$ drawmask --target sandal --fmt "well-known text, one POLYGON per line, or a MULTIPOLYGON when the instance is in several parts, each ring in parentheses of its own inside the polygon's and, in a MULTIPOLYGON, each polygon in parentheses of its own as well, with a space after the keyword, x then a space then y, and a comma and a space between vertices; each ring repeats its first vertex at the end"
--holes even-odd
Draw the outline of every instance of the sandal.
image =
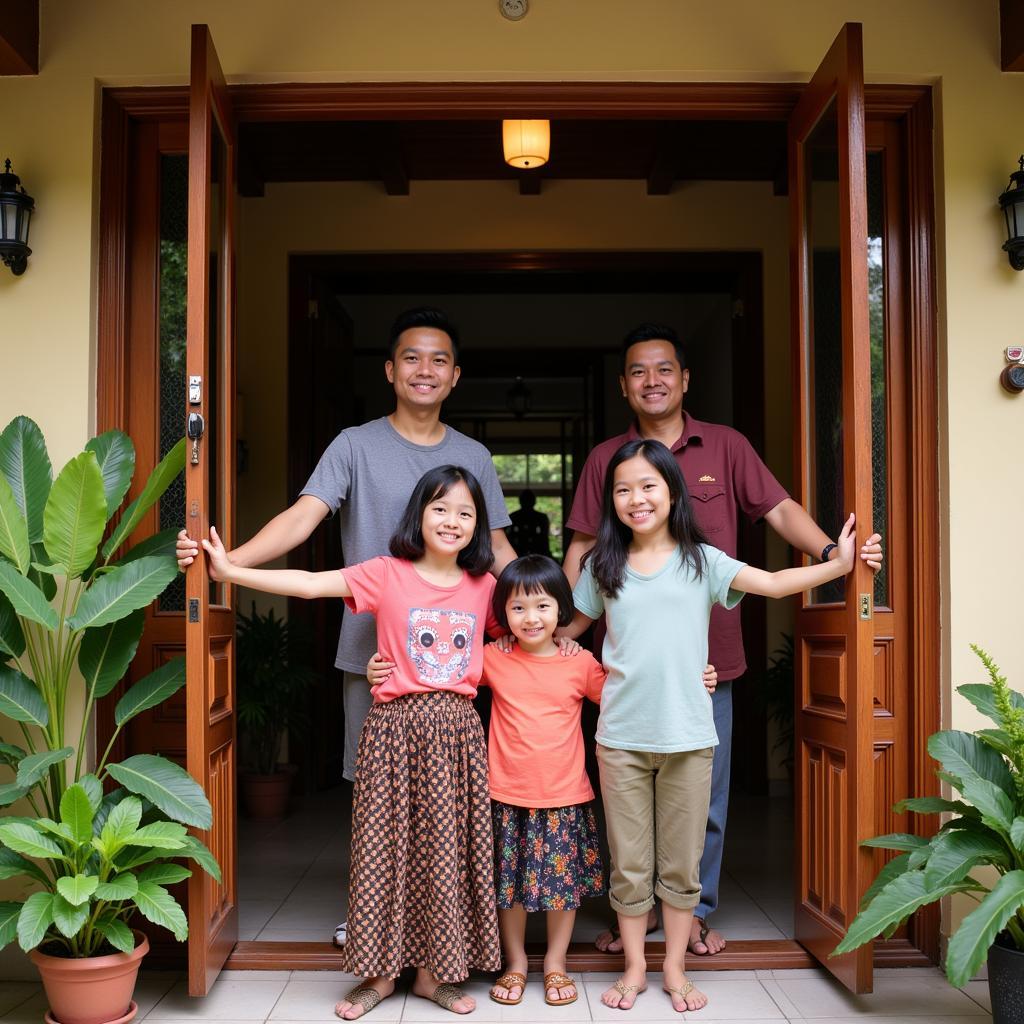
MULTIPOLYGON (((610 922, 607 929, 612 936, 614 942, 621 938, 621 934, 617 920, 610 922)), ((657 922, 653 925, 648 926, 645 931, 645 935, 650 935, 658 930, 659 926, 657 922)), ((610 952, 611 955, 619 955, 622 951, 610 952)), ((600 951, 609 953, 607 949, 600 951)))
POLYGON ((342 1017, 338 1010, 340 1003, 346 1001, 362 1007, 364 1012, 359 1016, 364 1016, 379 1004, 383 998, 379 992, 371 986, 361 983, 349 991, 335 1007, 335 1015, 342 1019, 348 1019, 342 1017))
POLYGON ((694 990, 695 986, 692 981, 688 980, 682 986, 676 987, 664 986, 664 991, 669 994, 678 996, 684 1003, 684 1010, 680 1012, 697 1012, 694 1010, 690 1010, 686 1005, 686 996, 694 990))
POLYGON ((544 975, 545 1004, 555 1006, 568 1005, 577 1001, 578 997, 578 988, 574 979, 561 972, 552 971, 544 975), (577 992, 570 997, 550 999, 548 995, 548 989, 557 989, 569 986, 577 987, 577 992))
POLYGON ((698 953, 693 947, 696 943, 691 939, 688 943, 686 951, 696 956, 706 956, 710 955, 710 950, 706 942, 707 937, 710 931, 710 926, 704 918, 697 917, 694 919, 700 922, 699 938, 695 941, 705 945, 705 953, 698 953))
POLYGON ((454 1012, 459 1012, 453 1010, 454 1003, 462 999, 466 998, 466 994, 457 986, 449 983, 442 983, 435 988, 429 998, 433 1002, 445 1009, 454 1012))
POLYGON ((489 993, 491 1000, 502 1005, 517 1005, 523 1001, 527 979, 526 975, 520 972, 509 971, 499 977, 495 982, 489 993), (521 990, 518 999, 496 996, 495 989, 500 987, 509 990, 517 985, 521 990))
POLYGON ((646 984, 640 985, 626 985, 620 977, 613 985, 612 988, 619 993, 620 996, 626 998, 632 997, 633 1001, 629 1007, 623 1008, 620 1006, 616 1008, 630 1010, 635 1004, 636 996, 645 991, 647 987, 646 984))

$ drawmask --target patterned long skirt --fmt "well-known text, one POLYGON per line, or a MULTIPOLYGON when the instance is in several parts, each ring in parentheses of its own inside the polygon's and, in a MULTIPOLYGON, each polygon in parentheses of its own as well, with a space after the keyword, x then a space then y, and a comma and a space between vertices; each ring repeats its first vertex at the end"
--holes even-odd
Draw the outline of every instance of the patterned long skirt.
POLYGON ((471 970, 496 971, 501 965, 495 902, 492 839, 485 742, 478 714, 468 699, 445 692, 412 695, 372 706, 363 728, 359 746, 354 794, 348 930, 342 956, 342 969, 358 975, 396 977, 407 966, 425 967, 441 982, 462 982, 471 970))
POLYGON ((605 891, 604 872, 600 851, 600 837, 591 803, 544 809, 518 807, 495 801, 492 805, 495 846, 497 900, 500 909, 509 909, 519 902, 529 912, 578 909, 584 897, 602 896, 605 891))

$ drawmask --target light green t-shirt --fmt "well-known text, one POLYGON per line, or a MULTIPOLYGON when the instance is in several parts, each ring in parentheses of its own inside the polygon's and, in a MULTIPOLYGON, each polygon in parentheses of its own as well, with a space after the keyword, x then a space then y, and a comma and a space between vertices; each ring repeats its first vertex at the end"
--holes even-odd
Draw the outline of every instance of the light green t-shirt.
POLYGON ((593 619, 605 613, 607 629, 602 656, 608 675, 602 695, 596 742, 608 747, 658 753, 667 753, 701 749, 718 744, 710 697, 701 680, 708 655, 708 631, 711 608, 717 603, 731 609, 744 596, 729 585, 745 564, 708 545, 702 545, 707 567, 699 580, 689 562, 684 565, 678 548, 658 572, 645 576, 627 566, 623 586, 614 598, 604 596, 599 589, 588 564, 574 589, 574 606, 593 619))

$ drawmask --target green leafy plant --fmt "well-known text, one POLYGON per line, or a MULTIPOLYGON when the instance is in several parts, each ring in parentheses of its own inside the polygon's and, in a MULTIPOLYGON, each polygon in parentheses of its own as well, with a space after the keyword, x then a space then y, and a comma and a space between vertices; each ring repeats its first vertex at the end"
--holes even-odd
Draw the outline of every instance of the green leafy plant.
POLYGON ((92 439, 54 478, 43 435, 33 420, 17 416, 0 434, 0 714, 18 725, 24 745, 0 742, 0 762, 14 777, 0 785, 0 807, 24 799, 34 814, 0 820, 0 880, 20 877, 39 887, 23 901, 0 902, 0 949, 16 938, 21 946, 79 958, 135 947, 128 919, 136 912, 183 940, 187 935, 186 917, 166 886, 192 874, 173 859, 190 858, 219 880, 219 868, 211 852, 184 827, 210 828, 212 811, 202 789, 183 768, 161 757, 142 753, 115 764, 108 759, 119 732, 133 717, 171 697, 185 682, 184 658, 175 657, 135 683, 115 704, 113 736, 91 772, 86 765, 86 739, 97 701, 109 694, 126 673, 142 636, 145 609, 176 575, 173 528, 148 538, 121 556, 119 550, 184 466, 184 439, 162 458, 135 499, 122 508, 135 472, 135 449, 127 435, 115 430, 92 439), (84 682, 84 706, 77 737, 67 736, 68 706, 76 664, 84 682))
POLYGON ((1017 950, 1024 951, 1024 695, 1014 692, 987 653, 972 645, 987 670, 990 683, 961 685, 957 691, 997 726, 970 733, 948 729, 930 736, 927 750, 942 765, 936 774, 962 796, 963 800, 936 797, 910 798, 895 805, 896 812, 951 813, 933 838, 897 833, 868 840, 864 845, 899 852, 881 870, 862 900, 861 910, 832 955, 849 952, 879 935, 890 936, 915 911, 950 894, 964 893, 979 904, 962 921, 949 943, 945 970, 952 985, 962 986, 979 970, 997 936, 1017 950), (979 865, 995 869, 999 879, 990 887, 970 874, 979 865))
POLYGON ((307 719, 304 704, 305 692, 317 677, 310 667, 310 641, 307 633, 299 624, 279 618, 272 609, 263 616, 258 612, 254 601, 250 615, 239 614, 237 621, 238 710, 239 728, 244 734, 253 768, 259 774, 272 774, 277 766, 284 734, 288 728, 302 725, 307 719))

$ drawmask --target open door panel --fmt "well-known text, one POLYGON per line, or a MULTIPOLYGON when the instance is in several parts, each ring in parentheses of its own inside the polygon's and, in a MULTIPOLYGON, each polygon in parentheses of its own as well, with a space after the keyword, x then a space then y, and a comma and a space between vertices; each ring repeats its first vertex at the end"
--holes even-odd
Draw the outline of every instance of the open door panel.
MULTIPOLYGON (((797 496, 825 531, 835 533, 851 510, 856 514, 858 539, 868 537, 872 522, 871 367, 868 311, 867 214, 862 36, 858 23, 844 26, 794 109, 789 126, 794 393, 797 496)), ((850 577, 802 595, 795 625, 796 678, 795 713, 796 823, 795 935, 798 941, 851 991, 868 992, 873 984, 871 945, 837 959, 828 957, 854 916, 874 871, 872 854, 859 844, 874 833, 872 577, 870 569, 859 560, 850 577)))
MULTIPOLYGON (((235 455, 234 402, 234 187, 235 131, 224 78, 207 25, 192 27, 189 127, 189 182, 186 368, 189 392, 183 397, 187 417, 202 416, 202 435, 193 441, 186 463, 186 526, 191 537, 206 536, 212 522, 230 548, 233 542, 235 455)), ((231 588, 209 580, 202 557, 186 573, 186 738, 188 771, 203 785, 213 810, 213 828, 202 837, 222 867, 222 883, 198 872, 189 883, 189 990, 191 995, 206 995, 238 938, 236 870, 236 716, 234 668, 234 615, 231 588)))

